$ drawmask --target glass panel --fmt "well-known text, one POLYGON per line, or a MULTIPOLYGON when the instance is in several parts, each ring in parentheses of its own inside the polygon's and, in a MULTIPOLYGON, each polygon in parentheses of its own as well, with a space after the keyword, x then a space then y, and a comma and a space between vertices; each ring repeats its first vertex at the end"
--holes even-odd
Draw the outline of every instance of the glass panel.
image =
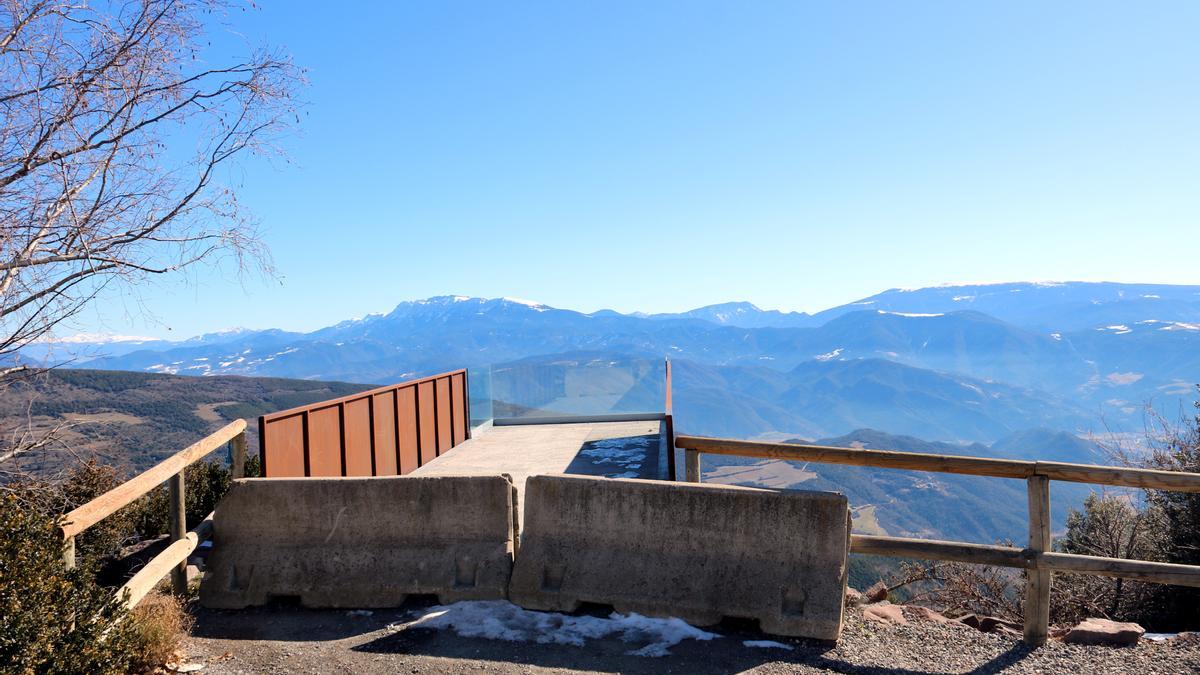
POLYGON ((618 413, 662 413, 665 406, 665 361, 656 359, 574 357, 558 355, 494 365, 491 371, 492 411, 496 418, 535 417, 572 415, 600 415, 618 413))
POLYGON ((470 412, 470 427, 474 430, 493 419, 492 380, 491 368, 488 366, 468 368, 468 388, 470 412))

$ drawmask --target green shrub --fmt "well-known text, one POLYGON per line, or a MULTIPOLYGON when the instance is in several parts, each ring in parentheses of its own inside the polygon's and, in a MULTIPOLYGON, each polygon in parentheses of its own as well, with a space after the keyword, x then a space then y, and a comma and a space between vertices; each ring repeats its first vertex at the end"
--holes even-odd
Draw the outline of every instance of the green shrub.
POLYGON ((62 560, 63 545, 58 533, 58 519, 9 493, 0 505, 0 671, 20 673, 127 673, 133 664, 137 648, 132 622, 126 621, 129 612, 111 590, 96 585, 89 564, 67 571, 62 560))
MULTIPOLYGON (((215 509, 216 504, 229 488, 231 477, 229 469, 215 461, 194 463, 185 470, 185 503, 187 527, 193 528, 215 509)), ((169 491, 165 485, 153 490, 140 500, 135 512, 134 528, 141 539, 146 539, 169 533, 168 505, 169 491)))

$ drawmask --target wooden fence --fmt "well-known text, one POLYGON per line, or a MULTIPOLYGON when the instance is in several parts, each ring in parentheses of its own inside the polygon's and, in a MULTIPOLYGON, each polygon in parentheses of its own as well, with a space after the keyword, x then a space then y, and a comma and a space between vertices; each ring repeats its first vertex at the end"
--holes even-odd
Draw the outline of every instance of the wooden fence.
POLYGON ((182 596, 186 591, 186 562, 191 553, 212 535, 212 513, 190 531, 186 531, 186 489, 184 473, 187 467, 228 443, 231 449, 233 478, 243 478, 246 456, 245 420, 237 420, 126 482, 68 513, 59 528, 64 541, 64 561, 69 569, 75 567, 75 537, 167 481, 169 490, 168 511, 171 544, 136 573, 118 592, 128 592, 127 605, 134 606, 170 572, 174 591, 182 596))
POLYGON ((288 477, 379 476, 407 474, 470 438, 470 412, 467 371, 462 369, 265 415, 259 418, 260 453, 264 477, 288 477))
POLYGON ((1193 473, 1035 461, 1011 460, 796 444, 770 443, 686 436, 677 436, 674 446, 685 450, 686 481, 700 482, 700 453, 837 464, 1020 479, 1027 481, 1029 521, 1029 545, 1025 548, 867 535, 851 535, 851 551, 855 553, 983 564, 1027 570, 1024 631, 1025 642, 1035 645, 1044 644, 1048 636, 1051 578, 1052 572, 1072 572, 1133 579, 1148 582, 1200 587, 1200 566, 1184 565, 1051 552, 1049 480, 1187 492, 1200 492, 1200 474, 1193 473))

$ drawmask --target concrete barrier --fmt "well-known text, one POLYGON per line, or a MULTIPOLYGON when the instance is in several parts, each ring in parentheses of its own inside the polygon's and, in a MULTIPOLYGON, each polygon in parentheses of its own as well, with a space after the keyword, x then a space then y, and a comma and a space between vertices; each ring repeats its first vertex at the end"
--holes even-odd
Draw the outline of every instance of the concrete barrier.
POLYGON ((199 598, 205 607, 231 609, 263 604, 275 597, 298 597, 303 606, 373 608, 398 606, 410 594, 436 594, 443 603, 469 599, 505 599, 515 551, 515 491, 508 476, 479 476, 253 479, 237 480, 215 510, 214 544, 199 598))
POLYGON ((840 634, 847 573, 850 519, 846 497, 835 493, 772 490, 626 479, 541 475, 527 479, 522 542, 509 589, 510 599, 528 609, 574 611, 582 601, 612 605, 616 611, 678 617, 696 625, 712 625, 725 617, 756 618, 762 631, 776 634, 836 641, 840 634))

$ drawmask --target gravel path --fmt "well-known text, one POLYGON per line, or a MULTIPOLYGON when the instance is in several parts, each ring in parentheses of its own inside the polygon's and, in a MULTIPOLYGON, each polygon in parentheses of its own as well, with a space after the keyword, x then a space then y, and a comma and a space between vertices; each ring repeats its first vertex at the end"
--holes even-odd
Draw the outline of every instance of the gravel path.
POLYGON ((446 630, 395 626, 408 622, 420 607, 358 615, 340 611, 316 611, 288 608, 258 609, 235 612, 198 611, 196 625, 185 649, 191 662, 204 664, 203 673, 550 673, 579 671, 644 673, 730 673, 735 672, 788 673, 840 672, 845 673, 1134 673, 1141 675, 1200 673, 1200 641, 1143 642, 1131 648, 1073 646, 1053 641, 1042 649, 1028 650, 1016 636, 980 633, 967 627, 920 623, 898 626, 865 621, 858 610, 849 611, 842 639, 835 645, 767 636, 747 627, 724 625, 713 630, 723 637, 702 643, 689 639, 671 648, 669 657, 650 658, 627 655, 638 644, 612 639, 591 640, 583 647, 465 638, 446 630), (747 647, 743 641, 770 640, 788 645, 792 650, 747 647))

